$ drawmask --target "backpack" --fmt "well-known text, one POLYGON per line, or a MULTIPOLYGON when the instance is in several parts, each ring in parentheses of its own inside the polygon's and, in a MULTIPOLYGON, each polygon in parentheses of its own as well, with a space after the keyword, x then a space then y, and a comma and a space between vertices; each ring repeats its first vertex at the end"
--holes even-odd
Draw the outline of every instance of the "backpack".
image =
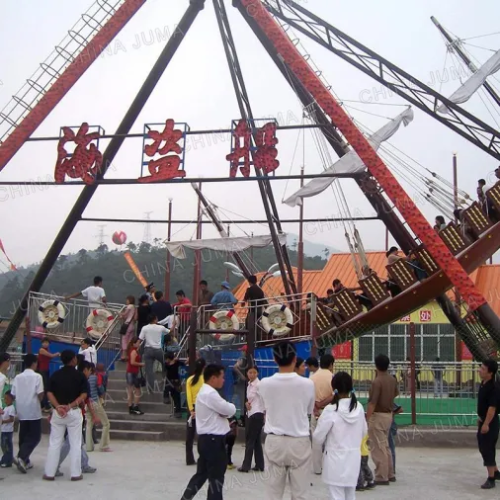
POLYGON ((97 373, 97 391, 99 396, 101 397, 105 395, 106 391, 106 383, 105 379, 106 377, 102 374, 101 373, 97 373))

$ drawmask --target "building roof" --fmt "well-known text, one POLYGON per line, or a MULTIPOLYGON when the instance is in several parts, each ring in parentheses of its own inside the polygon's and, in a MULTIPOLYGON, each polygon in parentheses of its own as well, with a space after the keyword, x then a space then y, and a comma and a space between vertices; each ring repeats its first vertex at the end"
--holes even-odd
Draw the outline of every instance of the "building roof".
MULTIPOLYGON (((266 296, 269 297, 278 296, 284 294, 284 289, 281 277, 271 277, 264 283, 263 290, 266 296)), ((303 287, 304 291, 312 291, 312 288, 319 277, 325 270, 305 270, 303 274, 303 287)), ((243 281, 232 291, 238 301, 242 301, 248 286, 247 282, 243 281)), ((257 281, 259 283, 265 272, 256 273, 257 281)), ((293 267, 293 273, 295 278, 297 281, 297 268, 293 267)))
POLYGON ((500 316, 500 265, 482 265, 476 273, 475 283, 489 304, 496 313, 500 316))
MULTIPOLYGON (((312 292, 320 297, 325 297, 327 289, 332 288, 332 281, 337 278, 347 287, 358 287, 358 282, 351 255, 350 253, 334 253, 330 257, 323 270, 304 271, 303 278, 303 292, 312 292)), ((483 265, 471 274, 471 278, 496 313, 500 316, 500 265, 483 265)), ((386 251, 382 252, 366 252, 368 263, 381 279, 387 279, 386 267, 387 263, 386 251)), ((270 297, 284 294, 284 290, 281 277, 272 277, 266 281, 263 288, 266 296, 270 297)), ((238 300, 243 300, 247 286, 246 282, 241 282, 233 292, 238 300)), ((455 292, 449 291, 448 295, 453 301, 455 292)), ((261 280, 264 273, 258 273, 256 279, 261 280)), ((297 269, 293 268, 294 276, 297 277, 297 269)))

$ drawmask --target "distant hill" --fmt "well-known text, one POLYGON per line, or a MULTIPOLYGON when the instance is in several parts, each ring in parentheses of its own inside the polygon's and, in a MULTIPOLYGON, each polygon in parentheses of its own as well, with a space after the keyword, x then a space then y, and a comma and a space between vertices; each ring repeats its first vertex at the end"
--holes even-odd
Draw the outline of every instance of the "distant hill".
MULTIPOLYGON (((304 241, 304 255, 313 257, 318 256, 325 257, 325 250, 328 250, 330 256, 333 253, 338 253, 341 251, 335 248, 319 243, 315 243, 305 240, 304 241)), ((295 242, 298 242, 298 235, 291 233, 287 233, 287 246, 294 249, 295 242)))
MULTIPOLYGON (((61 255, 46 281, 42 292, 68 295, 79 291, 92 284, 92 278, 96 275, 103 276, 107 298, 112 302, 123 303, 127 295, 139 296, 143 290, 128 266, 123 256, 123 252, 109 250, 106 244, 92 251, 81 249, 75 254, 61 255)), ((0 316, 8 317, 12 315, 30 284, 39 265, 37 264, 0 275, 0 316)), ((166 265, 165 263, 166 251, 158 239, 153 246, 143 242, 137 245, 132 242, 127 245, 138 267, 148 281, 153 281, 159 289, 163 289, 166 265)), ((190 298, 193 287, 193 253, 187 252, 187 258, 182 260, 173 259, 171 270, 171 286, 172 294, 179 289, 183 289, 190 298)), ((211 290, 219 290, 220 282, 226 278, 226 270, 223 265, 223 261, 230 260, 227 256, 205 250, 202 255, 202 279, 208 280, 211 290)), ((267 270, 276 260, 273 248, 269 247, 262 249, 255 249, 253 253, 253 270, 267 270)), ((321 255, 321 245, 316 245, 320 250, 317 255, 306 255, 304 262, 304 269, 322 269, 326 263, 325 257, 321 255)), ((297 264, 297 254, 293 239, 288 247, 292 266, 297 264)), ((242 280, 230 273, 229 282, 234 286, 242 280)), ((249 251, 244 254, 244 261, 251 266, 249 251)))

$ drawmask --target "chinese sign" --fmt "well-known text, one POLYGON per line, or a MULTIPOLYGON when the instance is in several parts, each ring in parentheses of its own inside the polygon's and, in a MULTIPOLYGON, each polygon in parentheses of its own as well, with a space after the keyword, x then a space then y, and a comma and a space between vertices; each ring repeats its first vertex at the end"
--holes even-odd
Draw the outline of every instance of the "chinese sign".
MULTIPOLYGON (((151 183, 186 177, 185 163, 186 137, 190 129, 186 123, 177 123, 172 119, 168 119, 162 124, 144 124, 143 145, 141 169, 141 175, 137 180, 141 183, 151 183)), ((231 132, 231 152, 225 157, 230 163, 230 178, 236 177, 239 171, 247 179, 251 173, 251 166, 266 175, 275 171, 279 166, 277 145, 279 141, 276 135, 278 126, 276 121, 270 121, 266 119, 258 119, 250 123, 245 120, 233 121, 231 132)), ((104 156, 99 150, 99 138, 105 134, 101 127, 90 127, 86 122, 79 127, 62 127, 58 148, 58 152, 54 175, 56 183, 65 183, 66 177, 83 180, 87 184, 93 184, 101 171, 104 156), (73 150, 67 150, 70 143, 74 144, 73 150)))
POLYGON ((63 127, 61 130, 61 137, 58 143, 58 155, 56 163, 54 176, 56 183, 64 183, 66 175, 73 179, 80 179, 89 185, 94 183, 101 168, 102 164, 102 155, 98 148, 98 140, 101 134, 101 130, 99 126, 97 132, 88 133, 90 128, 88 123, 83 123, 75 134, 76 127, 63 127), (76 145, 74 149, 71 153, 67 151, 66 147, 67 143, 73 143, 76 145))
POLYGON ((184 156, 186 131, 190 129, 184 123, 184 130, 174 128, 176 124, 173 119, 167 119, 162 132, 150 128, 158 124, 145 125, 145 135, 154 141, 150 144, 144 144, 142 166, 147 165, 149 176, 141 176, 138 180, 139 182, 148 183, 180 177, 185 177, 186 173, 184 169, 184 156))
POLYGON ((277 124, 274 122, 265 123, 262 127, 255 129, 255 147, 251 147, 251 137, 252 133, 246 120, 240 120, 235 127, 233 124, 232 141, 232 152, 225 157, 230 163, 230 178, 236 177, 239 167, 241 174, 245 177, 250 177, 250 167, 252 164, 257 168, 268 174, 276 170, 280 164, 277 158, 278 152, 276 146, 279 142, 276 136, 277 124), (253 163, 250 158, 252 154, 253 163))
POLYGON ((428 310, 420 310, 419 313, 420 322, 422 323, 431 322, 432 320, 432 311, 428 310))
POLYGON ((409 315, 407 315, 403 317, 399 320, 402 322, 409 322, 407 323, 411 322, 411 316, 409 315))

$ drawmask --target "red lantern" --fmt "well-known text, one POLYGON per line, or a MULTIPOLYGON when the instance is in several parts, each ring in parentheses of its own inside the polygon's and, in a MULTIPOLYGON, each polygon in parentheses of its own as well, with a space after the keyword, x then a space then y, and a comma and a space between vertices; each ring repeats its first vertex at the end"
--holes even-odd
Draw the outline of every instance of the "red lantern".
POLYGON ((113 233, 112 237, 112 241, 117 245, 122 245, 126 242, 127 238, 127 236, 125 232, 121 231, 117 231, 113 233))

